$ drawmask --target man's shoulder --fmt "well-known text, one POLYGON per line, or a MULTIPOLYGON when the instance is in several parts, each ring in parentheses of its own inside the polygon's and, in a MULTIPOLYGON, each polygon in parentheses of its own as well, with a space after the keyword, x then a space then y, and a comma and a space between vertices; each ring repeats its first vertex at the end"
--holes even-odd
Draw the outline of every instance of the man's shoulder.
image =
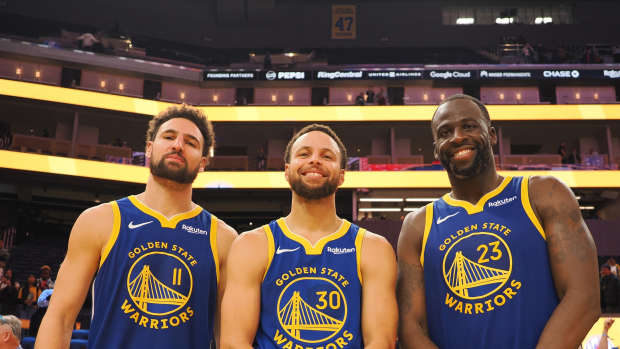
POLYGON ((268 243, 268 239, 263 226, 257 228, 240 233, 236 238, 234 243, 237 248, 248 249, 254 249, 258 246, 266 245, 268 243))
POLYGON ((524 176, 523 180, 528 180, 529 193, 530 193, 532 197, 537 197, 546 196, 543 194, 563 194, 568 192, 572 193, 572 192, 566 183, 565 183, 560 179, 556 177, 547 175, 546 176, 538 175, 533 176, 525 177, 524 176))
POLYGON ((427 223, 427 213, 430 213, 433 208, 433 202, 407 214, 403 222, 401 230, 401 234, 405 234, 407 236, 413 236, 421 238, 427 223))

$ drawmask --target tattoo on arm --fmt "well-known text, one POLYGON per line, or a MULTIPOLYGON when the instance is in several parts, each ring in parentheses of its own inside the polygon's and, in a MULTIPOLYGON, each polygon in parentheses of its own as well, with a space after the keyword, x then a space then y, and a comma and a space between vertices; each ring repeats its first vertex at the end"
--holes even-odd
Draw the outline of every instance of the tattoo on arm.
POLYGON ((581 212, 570 203, 563 200, 558 203, 552 210, 551 214, 546 218, 550 220, 551 224, 556 226, 552 229, 554 233, 549 235, 550 258, 560 263, 564 262, 569 254, 577 257, 579 261, 589 261, 589 255, 584 247, 584 238, 587 233, 584 227, 581 212))

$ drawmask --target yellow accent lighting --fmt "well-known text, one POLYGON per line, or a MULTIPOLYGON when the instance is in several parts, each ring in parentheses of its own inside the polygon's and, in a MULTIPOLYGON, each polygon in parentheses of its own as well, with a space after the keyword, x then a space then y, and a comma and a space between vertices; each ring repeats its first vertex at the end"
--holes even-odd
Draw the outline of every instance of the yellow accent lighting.
MULTIPOLYGON (((146 183, 149 175, 149 168, 141 166, 129 165, 20 152, 0 150, 0 168, 29 172, 36 172, 52 174, 74 176, 132 183, 146 183)), ((348 171, 345 175, 345 181, 342 188, 449 188, 450 184, 445 171, 348 171)), ((242 171, 227 172, 221 171, 213 172, 208 171, 199 173, 193 188, 226 188, 259 189, 289 188, 283 172, 267 171, 262 172, 242 171)), ((550 175, 560 179, 572 188, 620 188, 620 171, 500 171, 503 176, 550 175)))
MULTIPOLYGON (((289 106, 285 108, 278 106, 254 106, 232 107, 210 106, 200 107, 209 117, 212 122, 289 122, 293 114, 297 122, 354 122, 377 121, 387 122, 400 121, 418 121, 429 122, 436 108, 434 105, 413 105, 409 106, 289 106)), ((174 104, 164 102, 98 92, 14 80, 0 79, 0 95, 79 106, 144 115, 155 115, 174 104)), ((487 107, 493 121, 572 120, 620 120, 620 104, 586 104, 546 105, 491 105, 487 107)))

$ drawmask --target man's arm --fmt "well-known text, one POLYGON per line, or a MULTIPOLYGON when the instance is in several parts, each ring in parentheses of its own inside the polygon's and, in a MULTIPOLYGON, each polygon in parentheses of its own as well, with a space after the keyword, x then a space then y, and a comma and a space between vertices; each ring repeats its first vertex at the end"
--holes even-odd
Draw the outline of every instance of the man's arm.
POLYGON ((217 347, 219 347, 219 342, 221 322, 221 305, 226 284, 228 255, 233 242, 238 235, 235 229, 231 227, 222 221, 218 219, 217 238, 217 247, 219 263, 218 303, 218 305, 214 320, 214 334, 217 347))
POLYGON ((556 178, 550 177, 532 177, 530 181, 529 192, 533 208, 541 223, 547 238, 547 246, 554 283, 560 302, 547 323, 539 339, 537 348, 576 348, 600 315, 599 286, 597 268, 597 256, 594 242, 581 214, 578 203, 571 190, 556 178))
POLYGON ((420 255, 425 224, 426 208, 424 208, 408 214, 403 223, 400 234, 397 248, 398 264, 397 296, 400 319, 398 329, 399 340, 401 349, 423 348, 428 349, 438 349, 428 336, 423 268, 420 261, 420 255))
POLYGON ((375 234, 367 232, 362 242, 361 255, 362 295, 362 330, 365 348, 369 349, 384 348, 395 348, 396 340, 396 332, 398 320, 398 312, 395 294, 396 272, 396 261, 393 249, 386 239, 375 234))
POLYGON ((83 304, 93 277, 99 266, 101 252, 112 230, 113 222, 113 214, 112 207, 108 204, 103 204, 84 211, 75 222, 70 235, 67 253, 58 273, 53 296, 48 309, 42 321, 35 344, 35 349, 53 349, 68 348, 74 323, 77 315, 83 304))
POLYGON ((251 349, 259 323, 260 309, 261 285, 268 261, 268 243, 263 227, 240 235, 233 243, 228 256, 226 288, 223 297, 221 311, 221 349, 251 349))

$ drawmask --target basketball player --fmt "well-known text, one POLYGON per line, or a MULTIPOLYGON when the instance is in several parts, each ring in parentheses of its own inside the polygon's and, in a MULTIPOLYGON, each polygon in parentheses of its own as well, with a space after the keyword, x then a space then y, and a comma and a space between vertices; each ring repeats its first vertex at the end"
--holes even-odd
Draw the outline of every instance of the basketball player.
POLYGON ((227 285, 222 306, 222 347, 227 349, 318 348, 394 348, 396 339, 397 309, 395 293, 396 265, 394 251, 384 238, 369 232, 337 216, 335 204, 335 192, 343 182, 346 163, 346 150, 337 135, 327 126, 314 124, 305 127, 292 137, 285 151, 285 176, 292 189, 292 201, 290 214, 262 227, 240 235, 231 248, 227 285))
POLYGON ((407 216, 402 227, 398 245, 399 271, 397 291, 400 312, 399 337, 403 348, 505 348, 516 349, 539 348, 576 348, 597 319, 600 311, 596 253, 592 238, 582 218, 577 201, 569 188, 554 177, 503 177, 496 172, 492 147, 497 141, 497 134, 491 123, 487 109, 478 99, 465 95, 453 95, 440 104, 431 122, 435 156, 446 169, 453 190, 436 201, 407 216))
POLYGON ((146 155, 150 162, 150 174, 144 192, 88 209, 79 216, 74 225, 69 240, 68 252, 60 268, 53 297, 37 337, 36 348, 68 348, 75 318, 82 305, 92 279, 96 275, 93 287, 93 314, 88 347, 92 349, 133 348, 208 348, 214 337, 213 331, 218 305, 218 295, 223 288, 224 280, 220 275, 225 268, 227 253, 236 235, 234 230, 192 201, 192 183, 199 172, 203 171, 214 143, 214 136, 211 124, 199 110, 184 106, 169 108, 151 120, 147 133, 146 155))

